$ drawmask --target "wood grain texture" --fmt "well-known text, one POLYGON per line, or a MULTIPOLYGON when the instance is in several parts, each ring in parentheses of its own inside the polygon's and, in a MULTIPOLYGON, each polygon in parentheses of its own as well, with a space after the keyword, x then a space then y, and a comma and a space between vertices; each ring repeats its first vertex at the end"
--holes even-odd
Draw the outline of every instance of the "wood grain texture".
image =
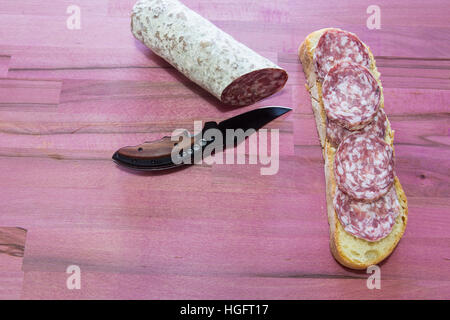
POLYGON ((450 299, 450 190, 449 186, 450 166, 450 35, 448 1, 380 1, 382 27, 379 31, 366 29, 367 2, 347 0, 331 5, 329 1, 259 0, 188 0, 182 1, 258 52, 289 71, 289 80, 284 90, 252 106, 228 109, 131 37, 129 15, 135 0, 80 0, 75 3, 81 8, 81 30, 68 30, 66 9, 73 1, 16 1, 0 0, 0 200, 2 204, 0 226, 19 226, 28 230, 26 245, 22 229, 0 229, 0 237, 7 230, 22 234, 15 240, 25 246, 24 258, 0 254, 0 298, 112 299, 279 299, 450 299), (384 88, 386 112, 395 131, 396 171, 408 196, 410 215, 405 235, 393 255, 381 264, 382 290, 370 290, 366 288, 367 273, 343 268, 333 260, 328 248, 328 231, 322 157, 304 77, 295 51, 309 32, 328 26, 339 27, 357 33, 374 51, 384 88), (109 157, 119 148, 161 138, 180 126, 192 131, 194 120, 217 121, 268 104, 292 107, 294 111, 267 126, 280 129, 280 167, 277 175, 260 176, 261 165, 198 165, 168 173, 134 173, 114 165, 109 157), (68 290, 66 268, 70 265, 79 265, 82 273, 82 290, 68 290))
POLYGON ((7 299, 20 299, 22 292, 22 286, 24 275, 22 268, 27 231, 25 229, 14 227, 0 227, 0 300, 7 299))

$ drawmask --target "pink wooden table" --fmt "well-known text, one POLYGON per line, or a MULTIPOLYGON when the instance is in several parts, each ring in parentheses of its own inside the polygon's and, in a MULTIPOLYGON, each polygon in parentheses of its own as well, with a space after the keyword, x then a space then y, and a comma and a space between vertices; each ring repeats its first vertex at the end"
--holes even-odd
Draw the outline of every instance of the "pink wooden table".
POLYGON ((288 70, 290 77, 286 88, 278 94, 252 106, 236 109, 223 107, 139 43, 131 36, 129 13, 135 0, 0 0, 0 260, 0 298, 38 299, 43 298, 128 298, 173 299, 178 298, 271 299, 354 298, 359 299, 450 298, 450 223, 449 208, 450 140, 449 136, 450 78, 450 4, 446 1, 359 1, 241 0, 183 0, 186 4, 255 50, 277 62, 288 70), (381 265, 381 290, 369 290, 366 286, 367 274, 343 268, 333 260, 328 248, 328 228, 325 210, 325 189, 321 154, 303 73, 296 55, 296 49, 309 32, 328 26, 340 27, 355 32, 369 45, 376 56, 385 91, 386 111, 396 132, 397 173, 409 198, 410 217, 405 236, 392 256, 381 265), (232 165, 196 166, 170 174, 134 174, 118 168, 109 158, 120 147, 158 138, 181 126, 192 129, 193 120, 219 120, 264 105, 284 105, 295 109, 289 116, 271 123, 270 128, 280 128, 280 169, 277 175, 261 176, 256 165, 232 165), (81 269, 81 290, 67 290, 66 267, 77 264, 81 269), (381 7, 381 30, 368 30, 366 9, 371 3, 381 7), (67 9, 73 3, 81 9, 81 30, 71 30, 66 27, 67 9))

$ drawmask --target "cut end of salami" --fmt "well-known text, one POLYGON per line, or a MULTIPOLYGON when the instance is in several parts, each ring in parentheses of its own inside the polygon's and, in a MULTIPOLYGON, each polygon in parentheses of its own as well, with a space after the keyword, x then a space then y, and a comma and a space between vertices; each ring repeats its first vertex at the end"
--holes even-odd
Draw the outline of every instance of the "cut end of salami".
POLYGON ((333 204, 339 220, 343 226, 344 230, 356 237, 369 241, 377 241, 382 239, 389 235, 395 223, 397 217, 400 211, 400 207, 395 188, 390 188, 389 192, 381 198, 376 201, 369 203, 358 201, 353 199, 337 188, 336 187, 334 200, 333 204))
POLYGON ((328 30, 323 33, 314 52, 313 58, 317 74, 320 80, 324 79, 326 75, 335 64, 343 62, 351 62, 356 63, 365 67, 370 68, 370 58, 368 50, 355 34, 345 31, 334 29, 332 30, 328 30))
POLYGON ((335 176, 338 188, 352 198, 368 202, 376 200, 385 195, 394 182, 394 160, 392 148, 385 142, 374 134, 360 133, 355 133, 350 135, 344 140, 340 144, 335 154, 334 169, 335 176))
POLYGON ((353 63, 342 63, 334 66, 325 77, 322 88, 324 108, 327 114, 327 118, 350 130, 359 130, 372 121, 380 106, 381 92, 379 84, 367 68, 353 63))
POLYGON ((385 113, 381 107, 371 123, 367 125, 359 131, 351 131, 341 126, 333 121, 327 120, 327 124, 326 131, 328 139, 334 147, 338 147, 342 140, 343 140, 351 134, 356 133, 371 133, 380 138, 384 140, 387 126, 387 117, 385 113))
POLYGON ((288 79, 288 75, 283 69, 267 68, 266 69, 258 70, 248 73, 238 78, 225 88, 221 96, 221 101, 225 104, 239 106, 249 105, 253 103, 269 96, 277 92, 283 88, 288 79))

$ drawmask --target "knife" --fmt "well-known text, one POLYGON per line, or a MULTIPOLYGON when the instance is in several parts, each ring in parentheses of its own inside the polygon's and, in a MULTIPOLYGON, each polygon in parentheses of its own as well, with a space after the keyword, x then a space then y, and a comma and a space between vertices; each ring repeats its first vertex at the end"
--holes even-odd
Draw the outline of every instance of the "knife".
POLYGON ((112 158, 116 164, 137 170, 151 171, 169 169, 181 166, 187 163, 192 164, 194 159, 198 159, 195 154, 201 153, 209 144, 214 143, 224 148, 233 147, 242 142, 245 137, 233 141, 232 145, 225 139, 227 130, 236 130, 241 129, 244 131, 251 129, 258 130, 273 120, 292 110, 291 108, 276 106, 272 106, 255 109, 225 120, 219 123, 213 122, 206 122, 200 134, 191 136, 186 132, 174 137, 166 136, 159 140, 147 142, 136 146, 130 146, 124 147, 115 152, 112 158), (204 138, 204 134, 210 129, 219 130, 223 137, 223 141, 214 141, 214 137, 204 138), (175 155, 175 162, 173 155, 174 150, 178 151, 175 155))

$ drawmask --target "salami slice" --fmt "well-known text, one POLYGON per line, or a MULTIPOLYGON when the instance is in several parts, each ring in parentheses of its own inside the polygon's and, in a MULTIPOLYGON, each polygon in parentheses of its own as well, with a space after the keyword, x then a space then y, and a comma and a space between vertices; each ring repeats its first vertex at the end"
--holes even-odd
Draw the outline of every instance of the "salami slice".
POLYGON ((362 133, 362 134, 355 133, 350 135, 340 143, 335 155, 334 171, 337 184, 340 189, 352 198, 369 202, 377 199, 385 195, 392 185, 394 180, 394 160, 392 148, 385 142, 373 134, 362 133))
POLYGON ((355 34, 345 31, 334 29, 325 31, 320 38, 314 52, 313 58, 317 74, 319 79, 323 80, 328 72, 335 64, 343 62, 351 62, 359 64, 367 68, 370 68, 370 56, 368 50, 355 34))
POLYGON ((288 78, 286 71, 242 44, 207 20, 185 6, 177 0, 140 0, 135 4, 132 14, 132 31, 135 37, 181 72, 191 80, 199 85, 226 104, 239 106, 248 105, 269 96, 282 89, 288 78))
POLYGON ((397 217, 400 211, 400 206, 395 189, 391 187, 387 194, 375 201, 368 203, 352 199, 338 188, 336 190, 333 204, 339 220, 345 231, 357 237, 370 241, 377 241, 385 237, 391 232, 397 217))
POLYGON ((326 76, 322 86, 322 91, 324 108, 328 119, 350 130, 359 130, 372 121, 378 110, 380 105, 381 91, 378 83, 368 69, 359 65, 351 63, 342 63, 334 66, 326 76))
POLYGON ((332 121, 327 121, 327 126, 326 130, 329 141, 336 147, 349 135, 356 132, 361 133, 372 133, 376 136, 384 140, 387 126, 387 117, 385 113, 381 107, 378 112, 375 116, 372 122, 359 131, 351 131, 342 127, 338 124, 332 121))

